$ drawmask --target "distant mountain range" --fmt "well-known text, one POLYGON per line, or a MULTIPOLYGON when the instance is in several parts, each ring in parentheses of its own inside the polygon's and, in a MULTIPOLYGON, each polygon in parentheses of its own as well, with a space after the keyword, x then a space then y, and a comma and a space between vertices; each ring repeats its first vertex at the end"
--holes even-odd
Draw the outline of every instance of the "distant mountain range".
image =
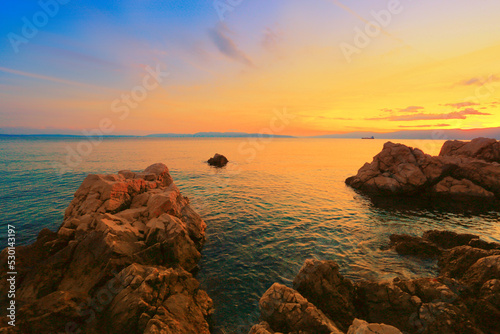
POLYGON ((340 134, 336 134, 317 136, 314 138, 363 138, 372 136, 376 139, 419 139, 464 140, 470 140, 479 137, 484 137, 500 139, 500 127, 495 128, 473 129, 467 130, 455 129, 433 130, 405 130, 385 133, 369 132, 355 132, 340 134))
POLYGON ((173 133, 163 134, 151 134, 144 137, 163 138, 174 138, 178 137, 187 138, 240 138, 259 137, 263 137, 270 138, 268 137, 281 138, 294 138, 294 136, 282 135, 272 135, 255 133, 235 132, 200 132, 193 134, 177 134, 173 133))
MULTIPOLYGON (((271 137, 276 138, 347 138, 357 139, 372 137, 376 139, 439 139, 446 140, 450 139, 465 140, 469 140, 479 137, 486 137, 500 139, 500 127, 494 128, 474 129, 466 130, 456 129, 434 130, 405 130, 385 133, 373 132, 354 132, 339 134, 303 137, 284 135, 272 135, 255 133, 237 132, 200 132, 193 134, 180 134, 176 133, 152 134, 144 136, 122 135, 107 135, 102 137, 111 138, 250 138, 263 137, 267 138, 271 137)), ((79 134, 16 134, 1 128, 0 129, 0 137, 29 137, 60 138, 64 137, 71 138, 79 138, 87 136, 79 134)))

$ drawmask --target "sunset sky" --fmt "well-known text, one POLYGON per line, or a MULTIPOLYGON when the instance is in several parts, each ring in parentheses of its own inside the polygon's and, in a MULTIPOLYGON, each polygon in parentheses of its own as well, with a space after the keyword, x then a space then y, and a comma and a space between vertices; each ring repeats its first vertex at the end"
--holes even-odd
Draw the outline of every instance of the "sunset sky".
POLYGON ((0 133, 75 133, 98 128, 104 119, 114 124, 112 134, 190 133, 202 131, 233 131, 258 132, 269 125, 275 110, 286 110, 295 117, 280 134, 301 135, 317 135, 369 130, 382 132, 395 130, 500 127, 500 2, 496 0, 384 1, 286 0, 166 1, 155 0, 106 1, 62 0, 54 7, 55 0, 43 0, 45 9, 36 1, 4 4, 0 16, 0 133), (159 85, 149 72, 159 69, 159 85))

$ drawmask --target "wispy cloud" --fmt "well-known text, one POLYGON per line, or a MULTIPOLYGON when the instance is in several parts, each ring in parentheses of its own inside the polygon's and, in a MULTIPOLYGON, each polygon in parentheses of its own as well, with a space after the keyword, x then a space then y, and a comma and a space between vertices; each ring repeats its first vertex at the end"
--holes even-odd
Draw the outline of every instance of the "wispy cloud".
POLYGON ((456 108, 462 108, 467 107, 480 105, 478 103, 468 102, 460 102, 458 103, 450 103, 442 105, 444 106, 450 106, 456 108))
POLYGON ((248 66, 254 66, 251 60, 243 51, 239 49, 235 42, 229 37, 230 31, 226 25, 222 23, 218 23, 215 28, 210 28, 208 32, 210 37, 212 41, 220 52, 226 56, 232 59, 242 63, 248 66))
POLYGON ((2 67, 0 67, 0 71, 3 72, 17 75, 30 78, 48 81, 69 85, 81 87, 92 88, 96 88, 108 90, 113 91, 119 91, 114 89, 106 87, 98 86, 90 84, 75 81, 63 79, 51 76, 42 75, 18 70, 2 67))
POLYGON ((486 80, 483 78, 479 77, 475 77, 468 79, 462 81, 457 84, 462 85, 469 86, 474 85, 478 85, 480 86, 485 84, 489 82, 493 82, 500 81, 500 79, 498 76, 494 75, 490 75, 486 80))
POLYGON ((409 106, 409 107, 402 109, 398 110, 398 112, 403 113, 415 113, 419 112, 419 111, 424 109, 424 107, 420 106, 409 106))
POLYGON ((386 108, 380 109, 382 112, 387 113, 393 114, 400 113, 408 114, 409 113, 416 113, 421 111, 426 108, 421 106, 409 106, 405 108, 395 109, 386 108))
POLYGON ((444 124, 429 125, 431 124, 421 125, 403 125, 397 126, 400 128, 423 128, 440 127, 447 127, 451 126, 450 124, 446 124, 442 123, 444 124))
POLYGON ((467 116, 474 115, 489 116, 493 114, 481 112, 475 109, 471 108, 467 108, 460 111, 453 112, 449 113, 433 114, 423 113, 404 115, 396 115, 384 117, 374 118, 369 118, 366 120, 378 120, 401 121, 409 121, 432 120, 439 120, 462 119, 467 119, 467 116))

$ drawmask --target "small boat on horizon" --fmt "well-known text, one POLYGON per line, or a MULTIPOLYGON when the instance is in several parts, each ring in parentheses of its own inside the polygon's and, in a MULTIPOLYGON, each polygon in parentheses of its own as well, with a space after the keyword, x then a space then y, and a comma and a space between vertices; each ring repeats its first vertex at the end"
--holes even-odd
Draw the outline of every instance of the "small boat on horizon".
POLYGON ((363 137, 360 139, 375 139, 374 136, 370 136, 372 137, 363 137))

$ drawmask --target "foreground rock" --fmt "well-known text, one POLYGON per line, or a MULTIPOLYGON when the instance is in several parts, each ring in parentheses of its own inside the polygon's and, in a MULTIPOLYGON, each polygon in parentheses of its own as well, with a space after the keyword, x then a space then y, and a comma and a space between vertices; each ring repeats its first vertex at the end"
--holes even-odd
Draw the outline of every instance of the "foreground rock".
MULTIPOLYGON (((205 238, 205 223, 189 205, 189 200, 181 195, 179 190, 174 184, 167 167, 162 164, 154 164, 141 173, 122 171, 115 175, 90 175, 86 177, 66 211, 64 220, 56 234, 44 228, 34 244, 17 248, 17 287, 16 298, 18 311, 16 326, 10 333, 210 333, 206 319, 212 311, 212 302, 191 273, 196 267, 205 238)), ((0 304, 3 309, 8 303, 5 267, 0 270, 0 304)), ((0 255, 0 259, 5 264, 7 253, 5 249, 0 255)), ((9 318, 3 318, 1 322, 5 326, 9 318)))
POLYGON ((386 333, 463 334, 500 333, 500 244, 485 242, 475 235, 433 230, 427 232, 421 237, 402 235, 392 235, 390 241, 390 248, 402 254, 437 259, 440 272, 438 277, 432 278, 402 279, 397 278, 383 282, 365 281, 353 282, 341 275, 337 264, 331 261, 307 260, 294 281, 292 289, 276 284, 265 293, 260 302, 261 313, 263 322, 253 327, 250 333, 324 333, 340 331, 344 333, 386 333), (309 319, 307 311, 316 313, 314 324, 310 328, 300 319, 309 319), (293 306, 294 301, 301 301, 301 307, 293 306), (319 330, 317 324, 325 324, 319 330), (330 330, 332 322, 336 329, 330 330))
POLYGON ((359 170, 357 175, 347 179, 346 183, 356 189, 373 196, 408 196, 421 199, 430 200, 429 203, 454 204, 455 208, 465 205, 474 208, 500 208, 500 151, 500 142, 493 139, 477 138, 470 142, 448 141, 443 145, 440 156, 431 156, 423 153, 420 149, 390 142, 385 144, 382 151, 374 157, 372 163, 366 164, 359 170))
POLYGON ((208 164, 215 167, 223 167, 228 163, 228 159, 224 156, 217 153, 214 156, 207 161, 208 164))

